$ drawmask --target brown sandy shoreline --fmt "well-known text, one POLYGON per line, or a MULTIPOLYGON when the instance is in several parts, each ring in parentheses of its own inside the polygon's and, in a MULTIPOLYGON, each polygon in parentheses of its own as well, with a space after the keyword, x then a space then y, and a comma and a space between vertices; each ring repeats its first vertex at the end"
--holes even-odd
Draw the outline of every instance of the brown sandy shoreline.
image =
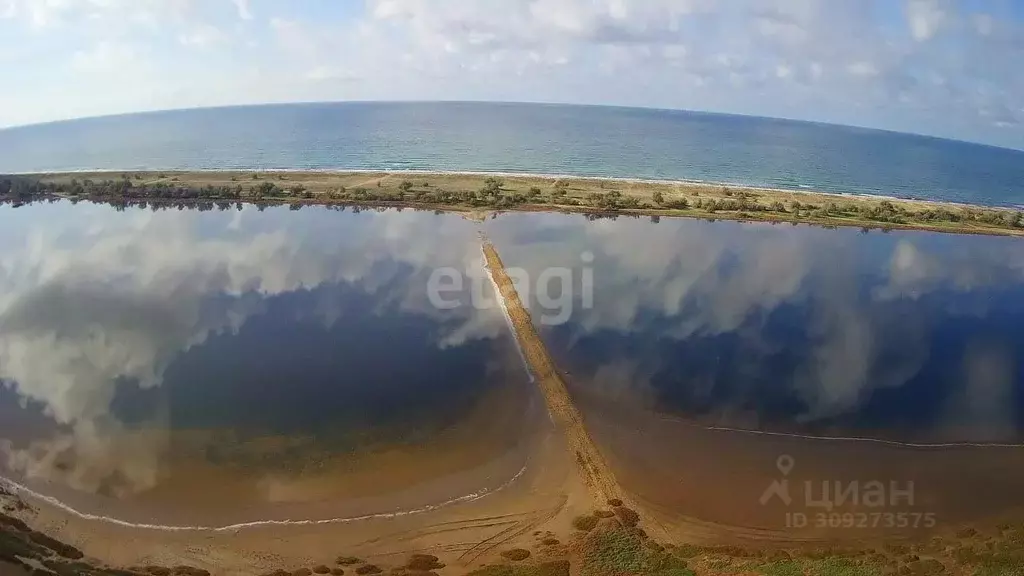
MULTIPOLYGON (((581 213, 606 217, 618 215, 738 220, 891 230, 916 230, 947 233, 1024 236, 1024 213, 1017 209, 900 198, 878 195, 843 194, 678 181, 487 172, 371 171, 308 171, 304 170, 252 171, 193 170, 189 171, 100 171, 26 174, 16 176, 63 188, 74 182, 124 180, 133 184, 130 192, 108 190, 98 194, 81 193, 73 197, 115 201, 181 202, 181 195, 168 193, 167 189, 192 188, 197 193, 187 198, 190 202, 246 202, 300 205, 352 205, 405 207, 483 215, 505 211, 541 211, 581 213), (264 192, 255 191, 261 185, 266 187, 264 192)), ((66 191, 57 191, 57 196, 68 197, 66 191)))
POLYGON ((894 537, 919 540, 967 525, 988 526, 1024 520, 1024 496, 1018 488, 1024 481, 1024 445, 944 444, 928 445, 752 433, 746 430, 708 428, 682 419, 671 418, 619 399, 613 402, 573 386, 573 396, 597 444, 606 455, 622 486, 667 526, 676 538, 717 543, 733 534, 736 545, 762 538, 768 541, 851 540, 894 537), (898 504, 873 509, 848 503, 830 509, 807 505, 807 481, 814 490, 813 499, 821 499, 821 483, 848 485, 873 481, 894 482, 904 488, 913 483, 913 499, 901 498, 898 504), (812 525, 802 529, 786 525, 787 513, 801 512, 813 518, 818 514, 881 513, 932 514, 933 526, 868 526, 845 530, 821 530, 812 525), (763 503, 760 499, 773 482, 789 479, 793 502, 788 505, 775 498, 763 503), (779 456, 789 456, 793 465, 785 474, 777 467, 779 456))

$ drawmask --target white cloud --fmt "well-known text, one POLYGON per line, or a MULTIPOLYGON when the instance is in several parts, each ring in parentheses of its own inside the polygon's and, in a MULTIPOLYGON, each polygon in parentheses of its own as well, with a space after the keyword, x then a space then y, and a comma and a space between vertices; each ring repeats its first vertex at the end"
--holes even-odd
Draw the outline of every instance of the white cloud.
POLYGON ((988 36, 993 32, 994 26, 994 22, 992 16, 987 14, 978 14, 973 17, 973 23, 977 32, 984 36, 988 36))
POLYGON ((326 66, 317 66, 306 73, 305 77, 310 80, 315 81, 356 81, 358 77, 344 69, 336 67, 326 66))
POLYGON ((907 18, 911 33, 915 40, 924 41, 933 37, 939 30, 946 20, 946 12, 939 0, 908 0, 907 7, 907 18))
POLYGON ((253 20, 253 15, 250 8, 249 0, 232 0, 236 7, 238 14, 239 18, 243 20, 253 20))
MULTIPOLYGON (((175 78, 202 76, 218 88, 199 93, 183 88, 172 94, 136 99, 135 110, 151 106, 185 106, 296 100, 381 99, 457 99, 558 101, 688 108, 804 118, 1024 145, 1020 100, 1024 82, 1015 65, 1024 57, 1020 20, 992 8, 978 13, 944 0, 904 0, 904 12, 882 16, 862 0, 738 0, 726 4, 709 0, 510 0, 496 4, 488 0, 368 0, 362 13, 328 7, 312 14, 305 3, 279 4, 270 20, 257 20, 247 1, 129 0, 7 0, 8 22, 34 32, 9 44, 10 58, 43 51, 43 46, 61 43, 66 56, 98 50, 97 40, 126 44, 152 60, 156 69, 176 68, 175 78), (208 48, 203 51, 166 51, 165 34, 175 43, 208 48), (242 52, 214 30, 247 40, 250 48, 242 52), (934 77, 948 78, 940 91, 927 86, 934 77), (946 42, 928 42, 941 34, 946 42)), ((124 111, 121 100, 109 102, 83 80, 76 88, 47 86, 24 98, 14 94, 0 96, 0 125, 47 118, 66 109, 58 95, 73 92, 86 95, 68 110, 124 111)))
POLYGON ((131 70, 143 61, 133 46, 123 43, 102 41, 89 49, 77 51, 72 57, 72 66, 76 71, 89 74, 97 73, 126 72, 131 70))
POLYGON ((192 30, 179 36, 179 42, 186 46, 192 46, 200 48, 207 48, 226 41, 227 35, 220 29, 214 26, 207 24, 201 24, 192 30))
POLYGON ((878 74, 878 70, 873 63, 864 61, 858 61, 850 64, 847 69, 850 73, 856 76, 874 76, 878 74))

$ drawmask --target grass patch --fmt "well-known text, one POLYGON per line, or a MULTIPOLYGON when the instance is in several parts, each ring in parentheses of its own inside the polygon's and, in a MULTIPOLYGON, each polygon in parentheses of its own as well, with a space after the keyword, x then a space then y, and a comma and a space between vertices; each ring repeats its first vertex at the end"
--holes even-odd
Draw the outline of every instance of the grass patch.
POLYGON ((803 576, 804 572, 800 563, 792 560, 784 560, 765 564, 757 568, 757 572, 766 576, 803 576))
POLYGON ((561 560, 533 565, 494 565, 484 567, 469 573, 467 576, 569 576, 570 572, 570 562, 567 560, 561 560))
POLYGON ((695 573, 689 568, 685 560, 656 547, 648 546, 646 540, 639 530, 623 527, 603 528, 588 533, 583 542, 582 574, 589 576, 608 576, 622 574, 646 574, 662 576, 691 576, 695 573))
POLYGON ((691 544, 681 544, 672 549, 672 553, 677 556, 684 559, 693 558, 701 554, 703 550, 699 547, 691 544))
POLYGON ((975 571, 973 573, 974 576, 1024 576, 1024 557, 1020 554, 995 553, 995 554, 985 555, 979 556, 975 571))
POLYGON ((864 564, 859 564, 852 560, 845 558, 841 558, 829 557, 824 559, 807 562, 807 568, 806 573, 810 576, 882 576, 882 570, 875 566, 864 564))

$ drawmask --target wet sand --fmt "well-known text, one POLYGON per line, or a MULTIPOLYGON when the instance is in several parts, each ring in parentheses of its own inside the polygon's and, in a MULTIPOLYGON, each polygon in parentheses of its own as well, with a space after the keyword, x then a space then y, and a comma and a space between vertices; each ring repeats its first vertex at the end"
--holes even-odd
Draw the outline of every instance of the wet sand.
POLYGON ((610 462, 622 486, 662 521, 676 538, 707 543, 734 542, 829 540, 850 541, 877 536, 923 538, 934 531, 945 531, 967 525, 994 526, 1003 521, 1024 518, 1024 447, 915 447, 860 441, 816 439, 711 429, 643 409, 597 399, 574 387, 573 394, 597 443, 610 462), (885 505, 868 507, 866 500, 851 500, 830 508, 814 504, 825 502, 822 482, 830 484, 828 501, 838 503, 836 483, 844 490, 855 484, 862 494, 872 480, 885 485, 885 505), (789 505, 776 495, 762 498, 775 482, 788 480, 789 505), (909 514, 903 529, 898 516, 890 527, 888 514, 909 514), (793 513, 805 514, 809 525, 800 527, 793 513), (853 526, 834 525, 852 517, 853 526), (902 492, 913 485, 913 498, 902 492), (791 458, 780 467, 779 456, 791 458))
POLYGON ((416 513, 323 524, 265 524, 221 530, 174 531, 132 527, 82 518, 29 497, 27 501, 37 510, 22 514, 32 526, 83 550, 88 558, 96 558, 113 565, 191 565, 209 570, 213 574, 238 575, 324 564, 331 565, 337 555, 351 555, 382 564, 401 564, 410 553, 431 551, 459 573, 494 560, 499 552, 519 542, 529 541, 536 530, 547 529, 568 533, 573 516, 592 510, 589 492, 577 476, 563 437, 546 417, 533 420, 536 427, 522 438, 530 455, 524 470, 496 490, 482 497, 416 513))

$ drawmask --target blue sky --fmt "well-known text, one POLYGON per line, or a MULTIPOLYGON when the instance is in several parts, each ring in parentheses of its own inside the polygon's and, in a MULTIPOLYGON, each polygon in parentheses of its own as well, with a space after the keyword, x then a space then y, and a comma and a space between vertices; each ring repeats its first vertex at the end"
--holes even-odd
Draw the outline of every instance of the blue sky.
POLYGON ((922 133, 1024 149, 1024 2, 1015 0, 577 0, 0 0, 0 66, 8 85, 0 95, 0 127, 92 115, 172 108, 270 102, 346 100, 504 100, 652 106, 796 118, 922 133))

